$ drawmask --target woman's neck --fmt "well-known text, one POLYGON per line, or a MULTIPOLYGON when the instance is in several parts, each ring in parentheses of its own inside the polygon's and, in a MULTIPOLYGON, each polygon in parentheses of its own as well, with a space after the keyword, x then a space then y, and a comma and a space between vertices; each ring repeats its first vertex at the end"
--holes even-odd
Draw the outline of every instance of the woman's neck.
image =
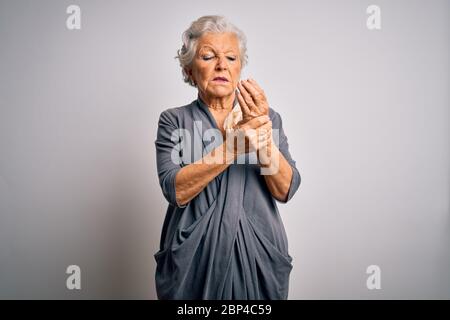
POLYGON ((208 107, 208 108, 212 109, 216 111, 231 111, 233 108, 233 104, 235 99, 235 95, 234 91, 233 94, 229 96, 221 97, 209 97, 199 92, 199 96, 208 107))

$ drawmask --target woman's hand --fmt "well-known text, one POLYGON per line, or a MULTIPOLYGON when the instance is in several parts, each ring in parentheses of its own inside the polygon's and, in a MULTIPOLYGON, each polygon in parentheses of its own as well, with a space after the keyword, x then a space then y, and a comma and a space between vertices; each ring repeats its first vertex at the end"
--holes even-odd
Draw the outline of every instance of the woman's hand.
POLYGON ((239 91, 237 96, 243 115, 243 122, 246 122, 250 120, 259 116, 265 115, 269 115, 269 107, 268 102, 263 89, 252 78, 247 80, 242 80, 238 83, 238 87, 239 91))
POLYGON ((259 115, 245 122, 241 120, 233 129, 227 130, 226 135, 226 141, 225 141, 228 152, 237 155, 257 151, 268 146, 270 144, 272 137, 272 123, 267 115, 259 115))
MULTIPOLYGON (((269 116, 269 106, 263 89, 252 79, 239 81, 238 86, 239 91, 237 96, 243 115, 243 119, 240 123, 244 123, 263 115, 269 116)), ((271 156, 272 139, 271 124, 269 129, 270 133, 264 144, 265 145, 258 148, 258 158, 260 161, 260 165, 265 166, 267 165, 271 156)))

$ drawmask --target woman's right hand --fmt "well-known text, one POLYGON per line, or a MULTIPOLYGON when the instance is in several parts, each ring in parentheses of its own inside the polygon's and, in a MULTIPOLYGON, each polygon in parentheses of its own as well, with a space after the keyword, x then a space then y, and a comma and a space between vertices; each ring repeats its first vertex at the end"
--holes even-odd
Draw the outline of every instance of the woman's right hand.
POLYGON ((227 151, 237 156, 238 155, 257 151, 262 148, 266 147, 270 143, 272 136, 272 123, 268 115, 260 115, 247 121, 243 120, 238 123, 234 128, 226 131, 226 137, 225 142, 227 151))
POLYGON ((247 121, 253 118, 263 115, 269 115, 269 106, 264 90, 252 79, 248 79, 239 82, 237 87, 239 91, 237 91, 237 98, 242 112, 243 120, 247 121))

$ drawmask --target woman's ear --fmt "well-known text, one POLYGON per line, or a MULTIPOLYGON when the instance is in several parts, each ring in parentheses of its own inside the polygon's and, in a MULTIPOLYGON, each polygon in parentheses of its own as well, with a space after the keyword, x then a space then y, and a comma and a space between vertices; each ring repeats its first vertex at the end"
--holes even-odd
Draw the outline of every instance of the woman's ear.
POLYGON ((184 68, 186 74, 188 74, 191 78, 192 76, 192 69, 190 69, 186 67, 187 68, 184 68))
POLYGON ((188 74, 190 79, 195 86, 197 85, 195 79, 193 78, 193 74, 192 69, 189 68, 185 68, 186 75, 187 74, 188 74))
POLYGON ((190 80, 193 82, 194 82, 194 79, 192 77, 192 69, 186 68, 184 68, 184 72, 188 75, 190 80))

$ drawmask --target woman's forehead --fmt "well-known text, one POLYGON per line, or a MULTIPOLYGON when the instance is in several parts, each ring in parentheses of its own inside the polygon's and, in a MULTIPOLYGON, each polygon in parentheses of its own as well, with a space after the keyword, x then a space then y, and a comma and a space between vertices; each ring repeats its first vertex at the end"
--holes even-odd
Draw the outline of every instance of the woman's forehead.
POLYGON ((206 34, 199 38, 199 50, 203 50, 210 49, 217 51, 217 50, 226 52, 231 51, 237 51, 239 47, 238 39, 234 34, 230 33, 222 33, 220 34, 206 34))

